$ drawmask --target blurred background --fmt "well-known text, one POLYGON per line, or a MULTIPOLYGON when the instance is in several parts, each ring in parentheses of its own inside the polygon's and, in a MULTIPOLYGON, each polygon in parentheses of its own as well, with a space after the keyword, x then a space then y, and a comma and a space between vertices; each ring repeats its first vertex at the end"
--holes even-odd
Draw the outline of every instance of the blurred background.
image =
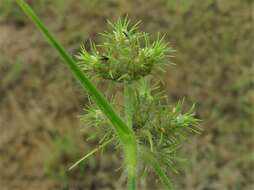
MULTIPOLYGON (((254 38, 254 0, 248 0, 63 0, 29 0, 30 4, 60 41, 71 54, 77 55, 81 44, 87 43, 89 39, 98 41, 97 33, 108 29, 106 19, 113 21, 127 13, 133 22, 141 20, 140 28, 154 36, 159 32, 167 34, 166 39, 176 51, 173 61, 177 65, 169 66, 165 79, 165 85, 166 91, 171 101, 175 102, 185 97, 186 104, 196 103, 197 116, 203 120, 201 125, 203 129, 202 134, 193 136, 183 146, 181 154, 188 159, 178 169, 178 174, 172 173, 172 177, 178 190, 254 190, 254 38)), ((88 128, 78 119, 85 107, 87 100, 87 95, 82 90, 58 57, 55 51, 48 45, 34 26, 23 14, 12 0, 0 0, 0 186, 0 190, 56 190, 120 190, 125 188, 125 175, 121 168, 121 155, 116 154, 113 148, 106 149, 103 154, 98 153, 72 171, 66 169, 83 155, 96 146, 97 141, 86 141, 86 137, 94 131, 88 128)), ((160 184, 152 176, 148 176, 149 181, 141 180, 139 190, 162 190, 160 184)))

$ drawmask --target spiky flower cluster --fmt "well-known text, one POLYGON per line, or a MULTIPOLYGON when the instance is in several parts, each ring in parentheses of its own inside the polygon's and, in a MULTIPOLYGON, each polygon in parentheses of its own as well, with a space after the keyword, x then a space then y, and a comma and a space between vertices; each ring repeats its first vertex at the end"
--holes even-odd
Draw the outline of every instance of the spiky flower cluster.
MULTIPOLYGON (((183 112, 183 102, 179 102, 176 106, 171 106, 163 92, 162 93, 158 85, 151 85, 153 82, 152 78, 153 71, 159 68, 166 69, 163 67, 167 62, 168 53, 172 50, 162 41, 164 38, 158 38, 155 42, 151 43, 149 39, 148 34, 137 32, 137 24, 131 27, 128 20, 120 20, 115 24, 109 23, 113 28, 113 32, 102 34, 104 41, 102 45, 96 46, 92 43, 92 50, 90 54, 83 48, 79 57, 83 70, 88 73, 99 76, 104 79, 120 82, 124 89, 122 94, 124 98, 124 102, 120 102, 114 101, 114 89, 109 91, 111 102, 122 117, 126 119, 127 125, 133 129, 138 145, 138 149, 140 160, 147 163, 146 166, 155 165, 162 168, 166 172, 169 167, 172 170, 177 159, 176 155, 177 149, 190 131, 194 132, 198 132, 199 119, 195 118, 193 107, 187 112, 183 112)), ((113 141, 115 146, 120 144, 112 128, 109 128, 110 123, 100 109, 94 103, 90 103, 83 118, 88 125, 97 129, 95 136, 100 137, 99 148, 91 152, 93 153, 113 141)))
POLYGON ((171 50, 163 41, 163 37, 159 37, 153 42, 151 42, 147 33, 142 32, 138 32, 137 27, 139 23, 131 26, 129 21, 126 17, 124 20, 119 19, 115 24, 109 23, 113 29, 113 32, 107 33, 101 33, 103 43, 99 45, 91 44, 91 52, 89 52, 83 47, 80 54, 78 57, 80 61, 81 68, 87 73, 89 73, 92 75, 98 75, 103 78, 106 79, 119 82, 128 81, 133 81, 141 78, 150 74, 153 69, 159 69, 167 63, 169 62, 167 58, 171 50))
MULTIPOLYGON (((192 132, 198 133, 200 130, 198 126, 200 121, 199 119, 195 118, 194 110, 194 106, 188 111, 184 113, 183 110, 183 101, 179 101, 177 105, 173 106, 170 106, 165 95, 160 91, 158 86, 150 87, 149 83, 145 80, 141 79, 140 80, 132 84, 133 94, 132 126, 139 144, 138 148, 140 153, 139 156, 142 161, 146 162, 146 155, 151 155, 159 164, 163 168, 167 171, 167 167, 172 171, 177 160, 177 151, 181 143, 185 140, 187 135, 192 132)), ((100 144, 104 146, 108 142, 114 142, 115 145, 119 143, 116 136, 114 134, 113 130, 109 130, 108 125, 110 125, 106 118, 96 105, 91 103, 87 110, 86 114, 83 116, 83 120, 91 126, 97 128, 97 134, 100 138, 100 144)), ((124 110, 121 105, 118 111, 124 116, 124 110)), ((117 106, 116 103, 113 105, 117 106)))
POLYGON ((172 170, 177 159, 177 150, 180 144, 185 140, 188 133, 193 132, 199 132, 200 130, 198 126, 200 120, 195 117, 194 110, 194 106, 188 111, 184 113, 183 110, 183 101, 179 101, 175 106, 169 104, 167 97, 162 95, 165 94, 160 91, 158 86, 150 87, 149 82, 140 80, 137 84, 135 95, 133 121, 133 127, 138 140, 140 145, 139 149, 141 153, 140 155, 142 160, 146 160, 141 156, 149 154, 152 155, 157 162, 165 169, 167 170, 168 166, 172 170))

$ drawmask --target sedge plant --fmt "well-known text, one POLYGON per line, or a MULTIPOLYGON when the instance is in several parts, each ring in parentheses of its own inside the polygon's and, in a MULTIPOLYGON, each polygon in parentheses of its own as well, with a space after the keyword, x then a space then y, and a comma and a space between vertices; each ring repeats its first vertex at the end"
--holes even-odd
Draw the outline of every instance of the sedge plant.
POLYGON ((98 147, 86 155, 73 165, 70 169, 72 169, 91 155, 110 144, 112 144, 122 151, 124 156, 124 165, 127 173, 128 185, 128 190, 135 190, 137 185, 138 167, 143 166, 139 171, 143 172, 153 170, 158 176, 166 190, 170 190, 174 189, 173 185, 168 175, 168 171, 174 170, 174 166, 178 158, 176 153, 181 143, 189 132, 197 132, 199 120, 195 116, 193 108, 186 112, 182 111, 183 101, 174 106, 170 105, 169 102, 161 90, 157 77, 165 68, 168 65, 172 50, 164 40, 164 36, 158 36, 153 42, 147 33, 138 31, 138 23, 132 26, 128 18, 120 19, 115 23, 108 22, 111 27, 111 32, 100 33, 102 43, 98 44, 91 43, 90 47, 82 47, 76 61, 72 56, 68 54, 33 11, 23 0, 15 0, 22 9, 31 19, 44 35, 47 40, 57 51, 64 62, 79 82, 82 88, 88 92, 90 102, 86 109, 86 113, 81 118, 96 131, 92 137, 96 136, 100 138, 98 147), (103 94, 97 88, 95 84, 104 80, 108 81, 108 88, 107 92, 103 94), (114 95, 117 89, 123 96, 123 101, 119 101, 114 95))

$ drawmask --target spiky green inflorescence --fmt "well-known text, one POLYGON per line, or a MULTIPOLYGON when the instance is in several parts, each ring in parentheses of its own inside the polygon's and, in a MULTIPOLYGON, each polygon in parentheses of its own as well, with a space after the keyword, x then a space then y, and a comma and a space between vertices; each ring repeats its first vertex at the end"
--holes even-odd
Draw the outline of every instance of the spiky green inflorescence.
MULTIPOLYGON (((100 46, 92 43, 90 53, 83 47, 79 56, 80 64, 84 72, 91 74, 110 81, 110 83, 119 82, 125 90, 123 92, 124 100, 122 104, 114 101, 114 91, 111 91, 111 101, 116 109, 123 118, 125 118, 128 125, 134 132, 138 145, 139 161, 145 162, 145 168, 152 168, 157 174, 167 189, 173 189, 173 185, 167 176, 167 171, 172 171, 178 159, 177 152, 179 146, 186 138, 189 132, 198 132, 199 119, 196 118, 194 112, 194 105, 188 112, 183 112, 183 102, 180 102, 175 106, 170 105, 164 93, 160 90, 159 85, 152 85, 154 80, 153 74, 160 70, 165 70, 165 66, 169 61, 170 53, 172 50, 167 44, 163 42, 163 37, 158 39, 151 43, 148 34, 136 31, 138 24, 131 26, 129 21, 126 17, 124 20, 119 19, 116 24, 108 23, 113 27, 113 32, 101 34, 103 42, 100 46)), ((118 147, 119 141, 114 132, 107 127, 110 124, 105 116, 95 104, 91 103, 86 110, 85 114, 82 118, 87 124, 97 129, 95 136, 100 138, 99 146, 103 147, 112 142, 118 147)))
MULTIPOLYGON (((194 106, 186 112, 183 111, 183 101, 179 101, 175 106, 169 104, 167 99, 160 90, 158 86, 151 87, 147 81, 142 80, 135 84, 137 90, 135 93, 135 111, 133 115, 133 127, 134 131, 139 143, 139 148, 140 153, 139 157, 143 160, 147 161, 146 158, 146 154, 152 156, 155 161, 166 171, 170 171, 175 170, 175 165, 178 160, 177 151, 181 144, 191 132, 199 132, 200 130, 198 126, 200 120, 195 117, 194 110, 194 106)), ((149 165, 149 161, 145 164, 149 165)))
MULTIPOLYGON (((200 120, 195 117, 193 105, 187 112, 183 112, 183 101, 179 101, 175 106, 170 105, 166 98, 160 90, 158 85, 151 86, 149 85, 150 81, 148 80, 141 79, 133 83, 132 82, 133 96, 133 107, 132 128, 134 131, 138 144, 139 160, 145 162, 145 168, 148 168, 152 161, 147 158, 151 157, 162 169, 165 173, 176 170, 175 165, 178 160, 183 160, 178 157, 177 151, 182 142, 186 140, 189 133, 197 133, 201 130, 198 127, 200 120)), ((114 143, 114 145, 118 145, 119 143, 112 130, 108 130, 109 123, 105 117, 100 111, 95 104, 91 103, 86 110, 86 114, 82 118, 88 125, 97 129, 96 137, 97 134, 100 139, 99 145, 109 141, 114 143)), ((118 105, 118 110, 123 117, 125 114, 123 106, 118 105)), ((114 105, 117 106, 116 102, 114 105)))
POLYGON ((80 61, 80 65, 84 71, 93 75, 98 75, 103 78, 106 79, 119 82, 128 81, 133 81, 141 78, 150 74, 154 70, 159 69, 168 63, 168 56, 170 51, 172 51, 163 41, 163 37, 159 37, 159 34, 155 41, 151 42, 148 34, 143 32, 138 32, 137 27, 139 23, 131 26, 129 21, 126 17, 124 20, 119 19, 115 24, 109 23, 112 28, 113 28, 113 32, 109 32, 101 33, 103 43, 98 45, 91 43, 91 52, 89 52, 83 47, 80 54, 78 57, 80 61))
POLYGON ((84 118, 91 125, 97 128, 98 134, 104 133, 99 142, 99 146, 75 163, 71 168, 76 166, 85 159, 110 143, 114 141, 116 145, 120 144, 123 150, 128 178, 128 190, 136 190, 136 181, 137 161, 138 155, 146 164, 146 166, 151 166, 158 175, 167 190, 175 189, 167 175, 167 168, 174 164, 176 149, 183 140, 187 130, 196 131, 199 121, 195 117, 192 109, 184 114, 180 103, 173 108, 150 86, 150 82, 147 76, 151 74, 159 68, 164 70, 164 66, 167 61, 168 54, 171 50, 163 42, 163 38, 158 38, 155 42, 151 43, 147 34, 137 32, 137 24, 131 27, 127 18, 120 20, 115 24, 111 24, 113 28, 113 32, 103 34, 105 42, 98 46, 92 45, 92 54, 83 49, 79 57, 82 61, 84 72, 100 76, 105 79, 118 82, 123 82, 124 92, 124 106, 113 101, 110 104, 104 96, 89 79, 76 63, 72 57, 68 54, 26 2, 22 0, 15 0, 21 9, 27 14, 49 42, 57 51, 66 65, 79 82, 83 89, 87 90, 90 96, 93 101, 86 111, 84 118), (96 50, 99 46, 100 51, 96 50))

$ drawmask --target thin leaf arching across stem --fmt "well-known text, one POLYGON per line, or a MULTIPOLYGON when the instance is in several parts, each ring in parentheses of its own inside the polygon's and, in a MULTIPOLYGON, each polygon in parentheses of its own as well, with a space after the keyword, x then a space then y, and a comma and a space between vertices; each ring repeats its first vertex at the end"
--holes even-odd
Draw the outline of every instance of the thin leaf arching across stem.
POLYGON ((136 185, 136 176, 137 154, 136 141, 134 133, 131 128, 128 127, 115 111, 107 100, 86 76, 81 70, 77 64, 73 59, 58 42, 55 38, 49 31, 47 28, 37 16, 27 3, 23 0, 16 0, 17 3, 21 8, 34 23, 43 34, 50 44, 56 49, 60 56, 71 71, 75 78, 79 81, 81 86, 91 95, 94 101, 97 105, 107 117, 111 123, 122 143, 126 161, 129 181, 129 190, 134 190, 136 185))

